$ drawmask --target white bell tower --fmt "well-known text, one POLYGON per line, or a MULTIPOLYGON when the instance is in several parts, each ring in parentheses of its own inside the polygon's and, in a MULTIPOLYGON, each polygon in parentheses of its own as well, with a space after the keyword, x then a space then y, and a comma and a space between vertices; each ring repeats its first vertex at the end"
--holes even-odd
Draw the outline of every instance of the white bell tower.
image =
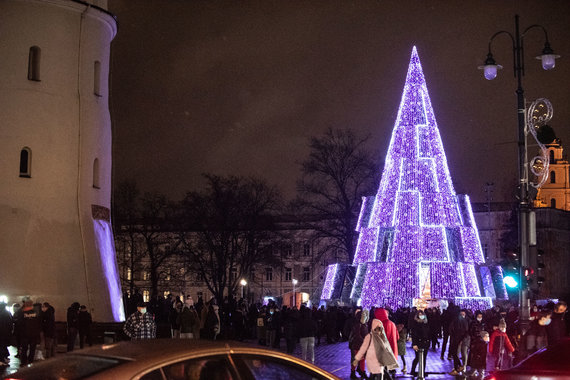
POLYGON ((108 86, 110 45, 117 31, 116 19, 106 9, 107 1, 43 0, 1 0, 0 5, 0 150, 2 157, 0 168, 0 295, 6 295, 9 303, 20 302, 23 296, 31 296, 34 302, 49 302, 55 307, 57 320, 65 320, 67 307, 74 301, 87 305, 96 322, 117 322, 125 320, 110 219, 112 131, 109 110, 108 86))

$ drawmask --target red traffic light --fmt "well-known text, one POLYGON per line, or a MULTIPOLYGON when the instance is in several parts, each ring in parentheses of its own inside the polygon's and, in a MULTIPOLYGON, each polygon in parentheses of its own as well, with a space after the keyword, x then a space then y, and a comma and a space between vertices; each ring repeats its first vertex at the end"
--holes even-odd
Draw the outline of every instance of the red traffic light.
POLYGON ((523 272, 525 277, 528 277, 534 274, 534 269, 530 267, 525 267, 523 272))

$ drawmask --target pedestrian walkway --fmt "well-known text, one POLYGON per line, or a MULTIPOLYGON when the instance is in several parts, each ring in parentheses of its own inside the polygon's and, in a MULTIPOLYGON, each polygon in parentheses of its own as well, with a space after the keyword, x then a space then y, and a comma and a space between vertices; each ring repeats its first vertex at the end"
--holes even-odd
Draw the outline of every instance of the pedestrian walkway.
MULTIPOLYGON (((342 379, 350 379, 350 351, 348 348, 348 342, 341 342, 332 344, 322 344, 315 347, 315 364, 320 367, 334 374, 342 379)), ((448 374, 453 368, 453 361, 446 358, 441 361, 441 347, 434 350, 430 349, 427 356, 426 372, 429 379, 465 379, 465 376, 452 376, 448 374)), ((397 363, 401 366, 397 370, 396 379, 414 379, 410 374, 412 362, 415 357, 415 353, 411 346, 411 342, 408 342, 405 358, 408 372, 406 375, 402 374, 402 364, 400 356, 397 363)), ((292 355, 301 357, 301 350, 299 344, 292 355)), ((280 350, 285 352, 285 345, 282 339, 280 350)), ((490 359, 488 357, 487 363, 489 370, 490 359)))

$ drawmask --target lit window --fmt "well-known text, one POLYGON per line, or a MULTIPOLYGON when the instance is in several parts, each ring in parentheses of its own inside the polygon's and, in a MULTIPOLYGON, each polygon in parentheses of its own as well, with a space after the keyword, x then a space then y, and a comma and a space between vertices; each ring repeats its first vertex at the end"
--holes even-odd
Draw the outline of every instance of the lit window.
POLYGON ((166 281, 170 281, 171 277, 171 273, 170 268, 167 268, 166 273, 166 281))
POLYGON ((150 293, 149 290, 144 290, 143 293, 143 301, 145 302, 149 302, 150 297, 150 293))
POLYGON ((95 61, 94 64, 94 94, 99 97, 102 96, 100 86, 101 88, 101 65, 100 61, 95 61))
POLYGON ((129 282, 132 278, 132 272, 130 268, 128 268, 127 271, 127 280, 129 280, 129 282))
POLYGON ((28 74, 28 80, 36 81, 40 81, 40 69, 41 49, 37 46, 32 46, 29 51, 28 74))
POLYGON ((99 179, 100 175, 99 162, 98 158, 95 158, 93 164, 93 174, 92 172, 93 178, 93 188, 99 189, 100 187, 99 179))
POLYGON ((31 178, 31 160, 32 158, 31 153, 31 149, 27 147, 25 147, 21 150, 20 155, 20 163, 19 176, 25 178, 31 178))
POLYGON ((142 275, 144 281, 148 280, 148 272, 144 271, 143 270, 142 275))

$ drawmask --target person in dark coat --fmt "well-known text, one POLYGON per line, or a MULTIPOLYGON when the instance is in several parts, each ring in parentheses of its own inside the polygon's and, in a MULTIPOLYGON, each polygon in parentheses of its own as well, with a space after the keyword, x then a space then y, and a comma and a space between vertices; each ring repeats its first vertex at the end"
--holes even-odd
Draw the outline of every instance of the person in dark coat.
POLYGON ((13 321, 12 317, 10 313, 6 308, 6 303, 0 301, 0 366, 9 365, 9 352, 7 348, 11 343, 11 339, 13 330, 13 321))
POLYGON ((412 348, 415 350, 415 357, 412 363, 411 372, 412 376, 417 376, 416 367, 418 364, 419 360, 423 360, 424 368, 426 368, 427 356, 431 342, 431 334, 426 314, 423 310, 418 310, 414 319, 411 325, 412 348), (420 353, 423 352, 423 355, 420 353))
POLYGON ((55 309, 47 302, 43 302, 41 309, 42 310, 41 317, 41 326, 42 332, 44 336, 45 359, 55 356, 56 348, 56 334, 55 313, 55 309))
POLYGON ((78 320, 80 305, 78 302, 74 302, 67 310, 67 352, 73 351, 78 333, 78 320))
MULTIPOLYGON (((456 312, 455 306, 450 301, 448 308, 444 310, 441 316, 442 333, 443 339, 442 341, 441 360, 444 360, 445 356, 446 349, 448 348, 448 341, 450 346, 452 344, 449 340, 449 329, 451 324, 455 318, 456 312)), ((449 350, 447 358, 451 359, 450 351, 449 350)))
POLYGON ((431 308, 426 310, 426 316, 428 320, 428 325, 430 329, 431 348, 435 351, 437 346, 439 348, 439 343, 438 339, 441 335, 441 315, 438 308, 431 308))
POLYGON ((531 323, 529 330, 524 334, 522 345, 522 349, 524 357, 529 355, 540 349, 547 347, 549 343, 547 330, 552 321, 551 319, 552 313, 549 311, 545 311, 539 313, 531 323))
POLYGON ((22 322, 21 339, 22 348, 20 362, 22 366, 33 363, 35 357, 36 347, 40 343, 41 323, 40 313, 33 307, 33 301, 26 299, 23 306, 21 324, 22 322))
POLYGON ((406 328, 403 323, 398 323, 396 325, 399 336, 397 343, 398 349, 398 353, 402 361, 402 374, 406 375, 407 371, 406 362, 405 358, 406 350, 406 344, 407 340, 408 332, 406 328))
POLYGON ((169 312, 169 320, 171 328, 171 336, 174 340, 180 338, 180 326, 178 322, 177 322, 179 314, 181 313, 183 308, 183 304, 182 302, 178 300, 175 304, 175 308, 174 306, 169 312))
POLYGON ((298 336, 300 340, 302 355, 302 359, 314 363, 314 355, 315 337, 317 333, 317 325, 316 321, 312 319, 311 312, 308 308, 302 305, 300 311, 300 317, 297 328, 298 336))
MULTIPOLYGON (((483 317, 483 313, 480 311, 475 311, 475 319, 471 322, 469 326, 470 344, 469 352, 471 353, 475 348, 477 344, 480 349, 482 335, 480 334, 484 331, 489 332, 484 322, 483 317)), ((471 370, 477 370, 472 367, 471 370)))
POLYGON ((90 346, 92 346, 91 332, 92 318, 85 305, 81 305, 79 310, 78 319, 78 328, 80 343, 81 350, 84 346, 85 342, 90 346))
POLYGON ((461 371, 463 373, 464 367, 459 359, 458 350, 460 346, 465 339, 469 337, 469 325, 466 316, 466 312, 462 309, 459 314, 456 318, 451 324, 449 330, 450 340, 450 344, 449 351, 453 359, 453 364, 454 368, 450 373, 450 375, 457 376, 461 371))
POLYGON ((489 334, 486 330, 481 330, 478 337, 471 336, 471 341, 470 352, 469 354, 468 363, 472 371, 470 376, 474 376, 476 372, 478 377, 482 378, 484 377, 484 373, 486 369, 487 347, 489 340, 489 334))
POLYGON ((552 314, 551 318, 552 322, 548 325, 547 329, 548 339, 548 344, 552 345, 556 343, 567 335, 566 326, 566 316, 567 304, 563 301, 559 301, 556 305, 552 314))
POLYGON ((295 331, 295 327, 298 322, 298 311, 293 309, 288 308, 284 305, 282 313, 283 328, 284 336, 286 341, 287 353, 292 354, 294 351, 297 337, 295 331))
POLYGON ((351 372, 350 379, 356 379, 356 371, 363 379, 365 376, 365 360, 364 358, 359 362, 357 367, 352 364, 358 351, 364 340, 364 338, 368 333, 368 324, 369 314, 368 310, 358 310, 356 313, 351 330, 349 334, 349 348, 351 352, 351 372))

